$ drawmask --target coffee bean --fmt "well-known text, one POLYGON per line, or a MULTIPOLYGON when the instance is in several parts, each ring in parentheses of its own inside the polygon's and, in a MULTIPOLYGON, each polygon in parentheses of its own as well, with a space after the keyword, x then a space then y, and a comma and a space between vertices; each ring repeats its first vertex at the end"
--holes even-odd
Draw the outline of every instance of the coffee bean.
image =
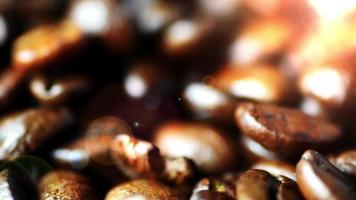
POLYGON ((87 178, 81 175, 71 171, 53 171, 46 175, 40 180, 39 187, 40 194, 41 200, 60 199, 70 199, 87 200, 91 200, 95 199, 95 191, 90 182, 87 178))
POLYGON ((356 180, 356 151, 354 150, 348 150, 336 155, 330 156, 328 159, 330 163, 331 163, 343 172, 351 177, 355 180, 356 180))
POLYGON ((48 104, 52 105, 57 104, 61 105, 68 101, 71 97, 76 96, 83 93, 89 89, 89 81, 87 78, 80 76, 74 76, 61 78, 60 80, 49 80, 49 78, 42 75, 38 75, 33 77, 29 84, 30 90, 32 94, 37 100, 43 104, 48 104))
POLYGON ((69 54, 72 54, 74 49, 79 47, 83 39, 82 33, 78 27, 74 24, 68 21, 65 21, 57 24, 47 25, 40 26, 29 31, 17 38, 13 46, 12 59, 13 65, 18 69, 24 70, 26 71, 34 69, 40 69, 48 66, 60 60, 65 56, 69 54))
POLYGON ((268 173, 264 171, 260 170, 252 169, 242 174, 238 180, 236 188, 236 195, 237 199, 242 200, 253 199, 257 199, 264 200, 273 199, 274 189, 274 188, 277 183, 277 181, 268 173))
POLYGON ((303 155, 301 159, 297 165, 296 172, 298 184, 304 196, 308 199, 316 199, 320 200, 325 199, 354 199, 356 193, 355 189, 356 187, 355 183, 351 180, 344 174, 338 169, 326 160, 323 156, 316 152, 312 150, 307 150, 303 155))
POLYGON ((179 199, 179 196, 174 193, 171 189, 155 181, 151 180, 150 180, 138 179, 140 180, 136 180, 125 183, 117 186, 111 189, 108 193, 105 198, 105 200, 131 199, 150 199, 154 200, 163 199, 175 200, 179 199))
POLYGON ((234 200, 234 198, 227 195, 223 193, 214 191, 204 190, 205 191, 200 191, 196 193, 193 194, 190 198, 190 200, 234 200))
POLYGON ((197 118, 215 120, 227 123, 231 121, 233 114, 233 109, 235 108, 235 104, 234 100, 227 95, 220 91, 215 88, 208 85, 194 82, 186 86, 186 87, 183 93, 184 98, 183 99, 187 106, 194 114, 197 118))
POLYGON ((68 110, 64 109, 53 110, 47 109, 43 109, 39 108, 37 109, 31 109, 25 110, 21 112, 11 114, 2 118, 0 121, 0 143, 2 144, 0 150, 0 160, 5 160, 16 157, 23 154, 31 152, 38 148, 41 145, 46 142, 46 140, 53 136, 60 130, 68 126, 72 122, 72 118, 68 110))
POLYGON ((235 117, 237 123, 243 134, 247 135, 268 149, 283 155, 292 155, 311 147, 320 149, 323 145, 335 143, 342 135, 341 130, 335 125, 329 122, 316 118, 308 116, 297 110, 270 105, 261 105, 250 103, 241 103, 236 110, 235 117))
POLYGON ((283 176, 279 176, 278 179, 279 183, 280 181, 277 191, 277 199, 280 200, 303 200, 304 198, 301 193, 296 182, 288 178, 283 176))
POLYGON ((266 102, 277 103, 286 102, 291 95, 293 95, 293 91, 288 86, 288 81, 281 71, 272 66, 260 65, 262 66, 254 66, 242 68, 235 66, 228 66, 223 68, 217 72, 215 76, 216 86, 222 90, 227 92, 232 95, 238 98, 247 99, 260 102, 266 102))
POLYGON ((292 165, 288 163, 280 161, 264 160, 266 161, 261 161, 254 164, 251 168, 256 169, 263 170, 268 172, 272 175, 276 177, 280 176, 284 176, 295 181, 296 180, 295 173, 295 167, 292 165))
POLYGON ((231 63, 235 63, 237 65, 248 65, 256 63, 262 60, 267 60, 272 58, 283 52, 287 47, 293 43, 290 40, 292 35, 293 27, 285 19, 281 18, 263 18, 249 23, 245 26, 241 32, 238 32, 237 36, 231 45, 229 53, 231 63))
POLYGON ((229 137, 219 130, 209 125, 200 123, 177 121, 173 121, 171 122, 163 123, 155 133, 154 142, 160 149, 163 154, 170 156, 178 157, 183 156, 192 159, 201 171, 209 173, 218 173, 233 168, 238 157, 236 151, 238 150, 229 137))

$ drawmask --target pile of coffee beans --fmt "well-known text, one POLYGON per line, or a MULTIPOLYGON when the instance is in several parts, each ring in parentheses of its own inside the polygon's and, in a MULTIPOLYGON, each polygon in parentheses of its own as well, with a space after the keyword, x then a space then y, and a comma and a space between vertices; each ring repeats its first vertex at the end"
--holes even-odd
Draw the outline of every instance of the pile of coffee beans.
POLYGON ((309 0, 194 0, 0 0, 0 200, 235 200, 356 200, 356 38, 356 5, 355 1, 309 0))

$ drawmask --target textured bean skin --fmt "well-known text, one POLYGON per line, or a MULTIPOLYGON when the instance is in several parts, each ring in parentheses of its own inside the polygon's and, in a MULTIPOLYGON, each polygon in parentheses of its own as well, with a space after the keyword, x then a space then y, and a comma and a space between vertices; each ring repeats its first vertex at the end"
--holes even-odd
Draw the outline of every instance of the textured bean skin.
POLYGON ((96 199, 95 197, 95 193, 88 180, 88 179, 76 173, 69 171, 55 171, 46 175, 40 180, 39 187, 40 192, 41 200, 46 200, 57 199, 70 200, 74 199, 81 200, 92 200, 96 199))
POLYGON ((335 125, 326 121, 321 120, 317 118, 310 117, 296 110, 270 105, 261 105, 250 103, 241 103, 236 110, 235 117, 237 123, 242 132, 261 144, 268 149, 284 154, 294 154, 311 147, 319 148, 323 145, 330 144, 337 141, 342 135, 340 129, 335 125))

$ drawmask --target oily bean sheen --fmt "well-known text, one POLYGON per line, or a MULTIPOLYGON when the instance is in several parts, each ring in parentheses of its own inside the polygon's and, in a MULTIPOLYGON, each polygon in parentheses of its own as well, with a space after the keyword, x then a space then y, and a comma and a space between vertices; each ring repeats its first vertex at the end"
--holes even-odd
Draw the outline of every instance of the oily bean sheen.
POLYGON ((330 163, 321 155, 315 151, 311 150, 307 150, 303 155, 300 161, 298 162, 296 172, 297 177, 297 181, 302 192, 306 199, 321 200, 328 200, 332 199, 339 200, 351 200, 355 198, 356 194, 356 184, 338 169, 330 163))
POLYGON ((320 119, 308 116, 299 111, 287 108, 280 107, 272 105, 262 105, 250 103, 241 103, 236 110, 235 117, 237 123, 243 134, 247 135, 268 149, 279 153, 288 155, 297 153, 311 147, 317 148, 321 148, 322 145, 331 144, 341 137, 341 130, 335 125, 326 121, 320 120, 320 119))
POLYGON ((277 182, 269 173, 262 170, 261 170, 251 169, 253 170, 249 170, 241 175, 237 182, 236 187, 236 195, 237 199, 242 200, 256 199, 263 200, 267 200, 272 199, 272 195, 271 190, 272 192, 273 188, 277 182))
POLYGON ((280 200, 302 200, 304 199, 298 187, 297 183, 292 180, 288 178, 283 176, 279 176, 278 178, 279 182, 279 185, 277 189, 277 199, 280 200))
POLYGON ((190 200, 234 200, 234 198, 227 195, 223 193, 214 191, 204 190, 205 191, 200 191, 196 193, 193 194, 190 198, 190 200))
POLYGON ((49 200, 58 199, 69 200, 73 199, 80 200, 95 200, 95 194, 94 190, 90 184, 89 180, 81 175, 74 172, 68 171, 54 171, 46 175, 40 180, 39 187, 41 200, 49 200))
POLYGON ((171 189, 155 181, 149 180, 145 180, 141 179, 143 180, 136 180, 132 181, 119 185, 115 187, 109 191, 105 198, 105 200, 120 200, 139 199, 162 200, 179 200, 178 196, 174 194, 175 193, 171 191, 171 189))
POLYGON ((35 150, 48 139, 54 136, 57 132, 70 124, 72 118, 70 114, 66 109, 55 110, 39 108, 37 109, 30 109, 20 112, 8 115, 1 119, 0 120, 0 160, 4 160, 18 156, 35 150))

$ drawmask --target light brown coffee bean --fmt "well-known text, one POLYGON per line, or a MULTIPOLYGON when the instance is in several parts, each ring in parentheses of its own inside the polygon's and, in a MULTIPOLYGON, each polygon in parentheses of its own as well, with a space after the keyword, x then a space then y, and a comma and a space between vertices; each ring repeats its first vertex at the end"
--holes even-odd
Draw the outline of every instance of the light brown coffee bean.
POLYGON ((178 200, 179 198, 171 189, 155 181, 152 180, 148 180, 141 179, 137 180, 134 180, 117 186, 111 189, 107 194, 105 198, 105 200, 110 200, 135 199, 166 200, 178 200))
POLYGON ((197 118, 204 119, 216 120, 227 123, 230 122, 233 117, 233 111, 235 107, 235 102, 232 98, 215 88, 205 84, 194 82, 187 85, 183 93, 183 101, 187 106, 194 114, 197 118))
POLYGON ((293 94, 293 90, 290 89, 288 81, 282 72, 273 66, 265 65, 257 65, 259 66, 254 66, 243 68, 236 66, 227 66, 223 68, 215 74, 216 87, 238 98, 247 99, 260 102, 270 102, 277 103, 286 102, 293 94))
POLYGON ((303 155, 301 159, 297 165, 296 172, 298 185, 306 199, 320 200, 335 199, 349 200, 353 199, 356 195, 356 184, 338 169, 330 163, 320 154, 312 150, 307 150, 303 155))
POLYGON ((207 124, 179 121, 162 123, 155 133, 153 143, 156 144, 164 155, 176 157, 186 157, 193 160, 200 171, 208 173, 218 173, 233 168, 238 158, 236 144, 234 147, 233 141, 221 131, 207 124))
POLYGON ((242 200, 257 199, 262 200, 266 200, 273 199, 274 192, 272 192, 277 182, 270 174, 262 170, 252 169, 251 169, 241 175, 237 182, 236 189, 236 195, 237 199, 242 200))
POLYGON ((92 186, 89 180, 81 175, 71 171, 66 171, 60 170, 51 172, 43 177, 40 181, 39 185, 40 197, 41 200, 64 199, 89 200, 93 200, 96 199, 95 189, 92 186))
POLYGON ((66 21, 56 24, 39 26, 17 38, 13 46, 12 57, 13 67, 26 71, 36 69, 47 67, 57 61, 61 60, 64 56, 72 54, 76 48, 80 47, 83 40, 83 35, 80 29, 74 24, 68 21, 66 21))
POLYGON ((268 149, 283 155, 292 155, 311 147, 320 149, 324 145, 331 144, 337 141, 342 135, 341 130, 335 125, 329 122, 313 117, 308 116, 300 111, 292 109, 270 105, 264 105, 249 103, 241 103, 236 110, 235 117, 237 123, 243 134, 247 135, 268 149))

